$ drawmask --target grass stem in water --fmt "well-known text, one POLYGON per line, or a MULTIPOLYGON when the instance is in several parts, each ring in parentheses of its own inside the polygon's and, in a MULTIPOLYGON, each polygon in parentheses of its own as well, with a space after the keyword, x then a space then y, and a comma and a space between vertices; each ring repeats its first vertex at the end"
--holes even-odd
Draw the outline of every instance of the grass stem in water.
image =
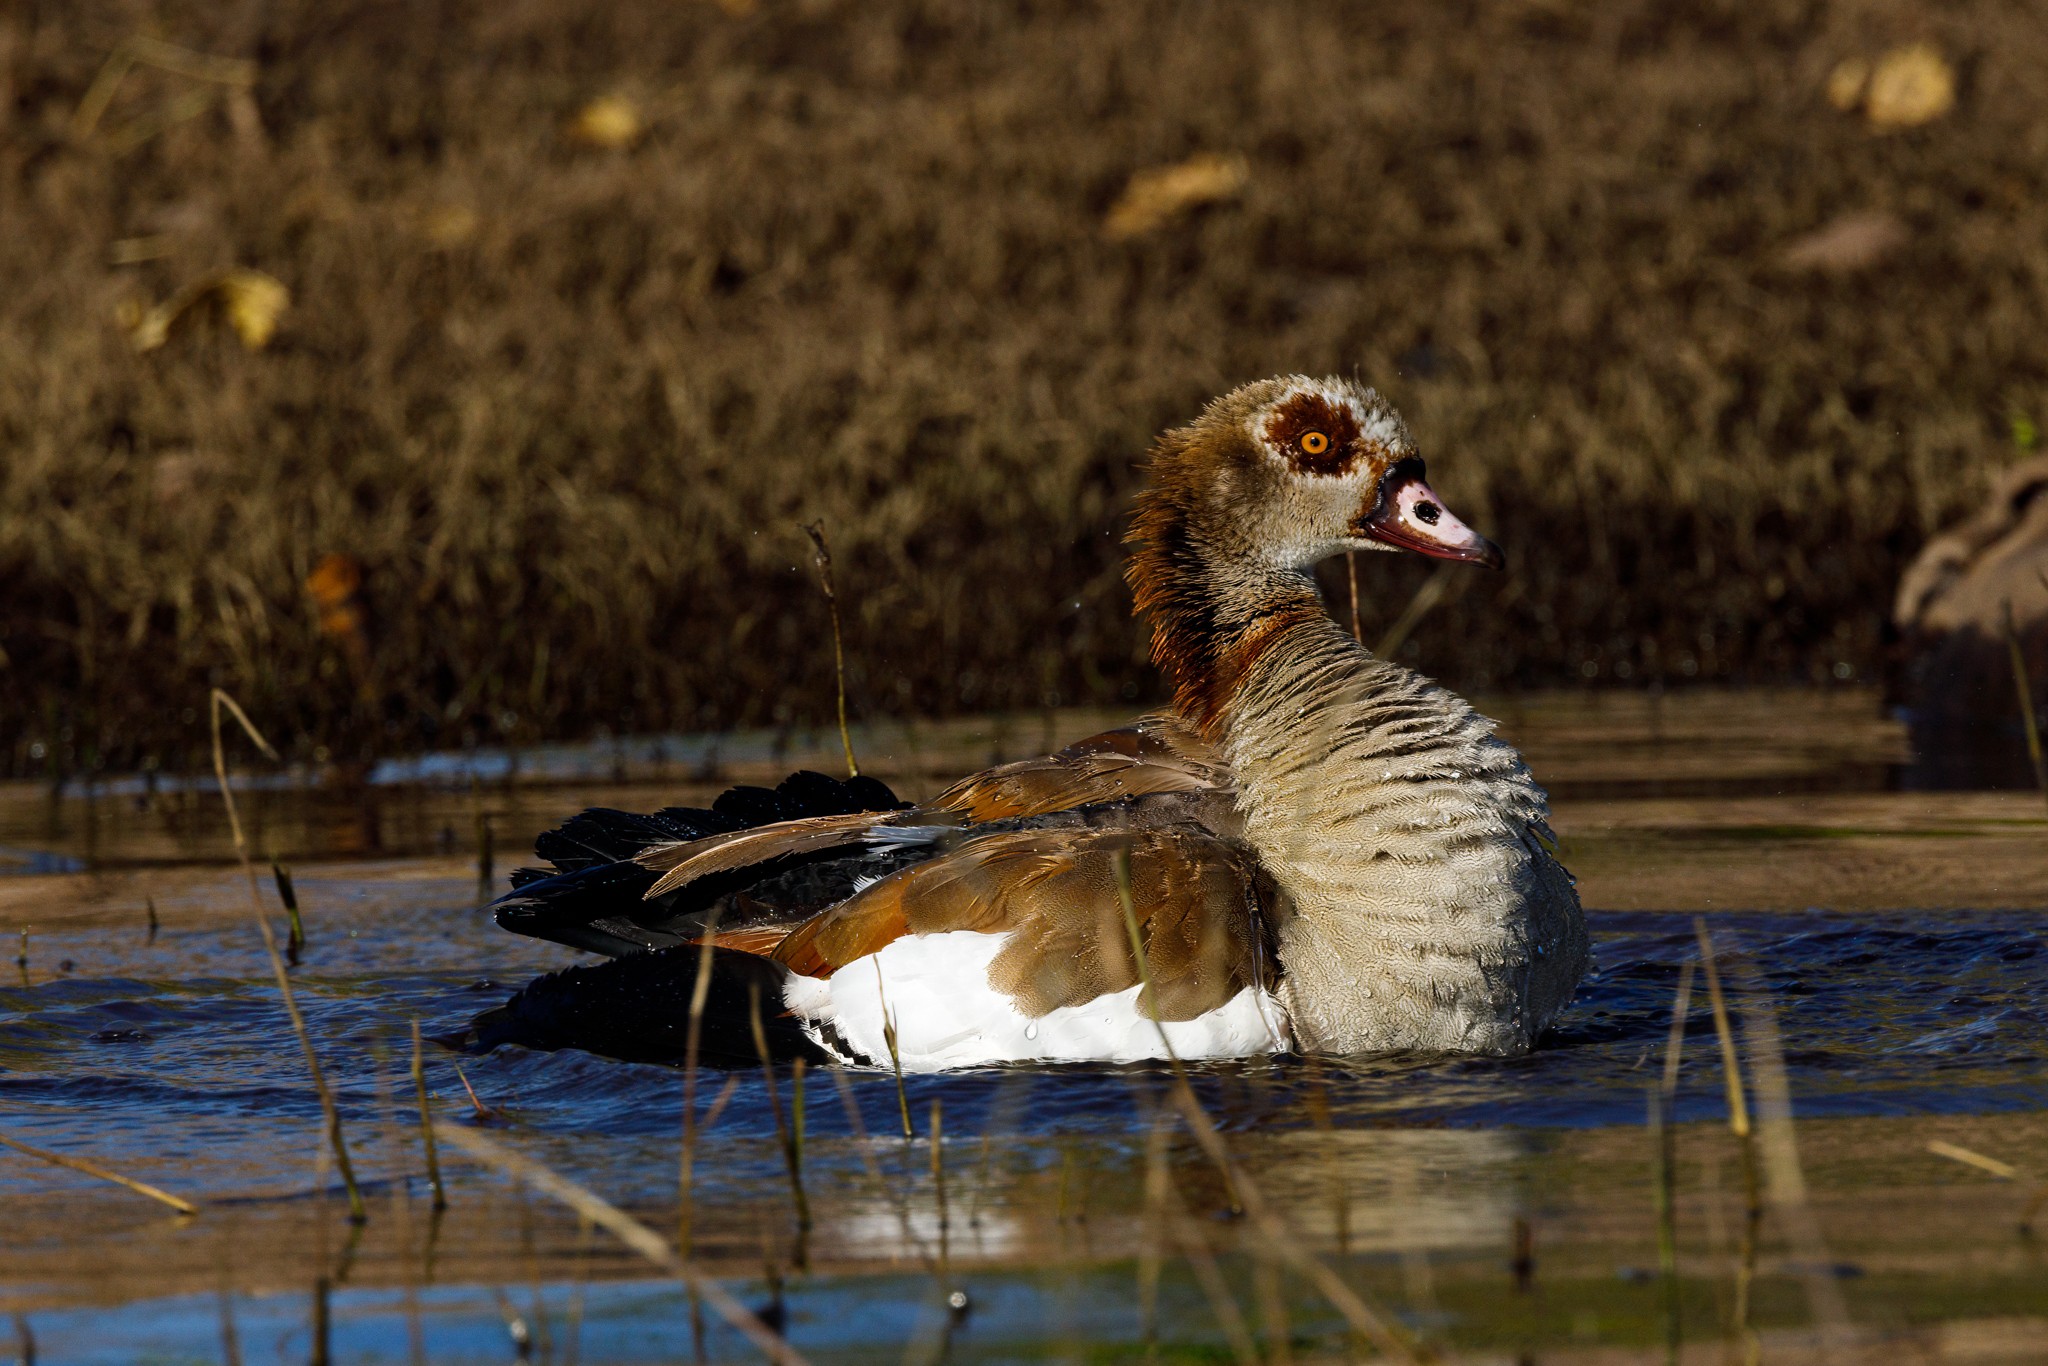
MULTIPOLYGON (((2019 637, 2015 625, 2011 602, 2004 602, 2003 632, 2013 674, 2030 759, 2044 800, 2048 800, 2048 754, 2044 754, 2043 740, 2033 702, 2032 689, 2019 637)), ((2048 587, 2048 576, 2043 576, 2044 587, 2048 587)))
POLYGON ((67 1168, 117 1184, 169 1206, 184 1216, 196 1215, 199 1209, 192 1203, 152 1185, 125 1176, 90 1161, 34 1147, 0 1134, 0 1144, 53 1165, 67 1168))
POLYGON ((292 965, 298 965, 307 942, 290 869, 274 859, 271 864, 275 885, 288 917, 288 933, 286 947, 287 961, 292 965))
POLYGON ((703 1019, 712 973, 720 908, 714 907, 703 933, 697 970, 690 1000, 686 1033, 683 1097, 683 1119, 679 1173, 678 1246, 685 1257, 693 1254, 693 1168, 695 1143, 698 1127, 695 1105, 695 1097, 703 1019))
POLYGON ((413 1016, 411 1023, 412 1055, 411 1071, 416 1093, 428 1180, 432 1195, 432 1208, 437 1212, 447 1209, 448 1202, 439 1164, 432 1116, 424 1072, 422 1032, 418 1018, 413 1016))
POLYGON ((802 1181, 799 1154, 783 1110, 762 1018, 758 984, 749 983, 750 1025, 761 1063, 764 1082, 779 1143, 783 1151, 800 1233, 807 1233, 811 1226, 810 1214, 802 1181))
POLYGON ((903 1138, 907 1142, 914 1138, 914 1131, 910 1115, 894 1016, 888 1009, 879 955, 875 955, 870 958, 875 966, 885 1045, 890 1057, 894 1076, 903 1138))
POLYGON ((518 1180, 589 1219, 652 1264, 679 1276, 697 1290, 716 1313, 780 1366, 805 1366, 805 1358, 718 1284, 701 1273, 644 1224, 592 1192, 478 1130, 461 1125, 449 1125, 441 1131, 444 1139, 470 1156, 518 1180))
POLYGON ((228 780, 221 724, 223 707, 233 714, 245 733, 265 756, 277 761, 278 754, 255 727, 238 703, 224 691, 215 687, 209 695, 213 761, 218 784, 230 821, 232 839, 250 891, 252 910, 285 1007, 304 1054, 311 1078, 322 1108, 327 1136, 349 1198, 351 1223, 361 1224, 368 1217, 346 1144, 338 1107, 321 1067, 266 913, 263 909, 256 874, 228 780))
POLYGON ((1694 924, 1722 1059, 1731 1131, 1739 1142, 1745 1191, 1745 1222, 1738 1257, 1732 1329, 1742 1342, 1744 1359, 1753 1358, 1757 1344, 1751 1326, 1752 1294, 1762 1209, 1756 1150, 1743 1083, 1740 1061, 1720 979, 1714 945, 1704 917, 1695 917, 1694 924))
POLYGON ((1270 1253, 1305 1276, 1358 1333, 1384 1355, 1411 1362, 1422 1359, 1404 1333, 1393 1328, 1390 1317, 1368 1305, 1362 1296, 1311 1252, 1265 1199, 1248 1174, 1231 1159, 1220 1133, 1201 1105, 1152 1003, 1156 1000, 1134 904, 1128 850, 1119 850, 1115 860, 1116 881, 1141 987, 1139 998, 1154 1021, 1162 1046, 1175 1072, 1174 1098, 1190 1131, 1222 1175, 1236 1208, 1246 1214, 1270 1253))
POLYGON ((838 724, 850 778, 860 775, 850 738, 846 698, 845 670, 841 620, 832 571, 832 561, 822 520, 802 527, 814 546, 814 557, 830 616, 834 648, 838 724))

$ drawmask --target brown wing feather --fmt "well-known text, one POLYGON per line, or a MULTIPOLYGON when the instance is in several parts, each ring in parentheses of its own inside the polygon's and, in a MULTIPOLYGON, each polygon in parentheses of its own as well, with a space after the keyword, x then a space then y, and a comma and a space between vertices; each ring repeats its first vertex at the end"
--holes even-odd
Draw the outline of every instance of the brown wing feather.
POLYGON ((1219 756, 1194 732, 1172 717, 1147 717, 1131 725, 1090 737, 1053 754, 996 767, 961 780, 926 804, 927 809, 959 813, 976 822, 1040 815, 1133 796, 1227 788, 1229 779, 1219 756))
POLYGON ((823 977, 903 936, 965 930, 1012 935, 990 967, 990 982, 1032 1017, 1126 989, 1140 982, 1117 887, 1117 857, 1128 855, 1133 899, 1162 1019, 1187 1020, 1224 1004, 1246 986, 1258 982, 1269 958, 1265 914, 1252 862, 1244 851, 1198 829, 1024 831, 985 836, 935 860, 899 872, 798 928, 772 954, 793 971, 823 977))
POLYGON ((1216 753, 1194 732, 1170 716, 1155 716, 1082 740, 1057 753, 993 768, 962 780, 919 808, 895 814, 861 813, 804 818, 696 840, 655 845, 636 856, 637 862, 662 874, 646 894, 654 898, 706 876, 778 858, 858 844, 869 829, 882 824, 915 825, 975 823, 1052 814, 1094 804, 1163 793, 1228 791, 1228 775, 1216 753))
POLYGON ((666 870, 645 895, 651 899, 704 876, 789 855, 807 853, 859 842, 869 827, 890 822, 886 815, 870 811, 796 819, 691 841, 680 841, 652 846, 634 857, 636 862, 655 871, 666 870))

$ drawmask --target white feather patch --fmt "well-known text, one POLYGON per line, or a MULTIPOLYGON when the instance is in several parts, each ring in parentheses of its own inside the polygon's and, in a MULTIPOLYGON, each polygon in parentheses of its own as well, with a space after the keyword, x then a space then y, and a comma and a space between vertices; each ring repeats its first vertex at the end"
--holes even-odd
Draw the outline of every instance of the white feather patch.
MULTIPOLYGON (((897 1028, 899 1057, 905 1071, 926 1072, 1003 1062, 1130 1061, 1165 1059, 1160 1026, 1137 1008, 1138 986, 1033 1019, 1018 1010, 1010 998, 989 985, 989 967, 1009 936, 958 931, 899 938, 876 954, 857 960, 825 979, 793 977, 785 988, 784 1002, 822 1044, 827 1023, 868 1062, 886 1065, 890 1057, 883 1029, 884 1003, 897 1028)), ((1269 992, 1248 986, 1224 1005, 1192 1020, 1164 1022, 1164 1036, 1181 1059, 1213 1059, 1271 1054, 1291 1046, 1286 1011, 1269 992)))

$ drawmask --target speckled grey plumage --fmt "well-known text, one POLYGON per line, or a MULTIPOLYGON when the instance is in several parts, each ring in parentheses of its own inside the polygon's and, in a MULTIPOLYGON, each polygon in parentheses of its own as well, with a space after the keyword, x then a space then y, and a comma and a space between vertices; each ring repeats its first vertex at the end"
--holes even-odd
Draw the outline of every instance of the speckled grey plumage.
POLYGON ((1331 622, 1303 622, 1263 655, 1228 708, 1222 748, 1235 777, 1245 836, 1279 889, 1281 989, 1300 1047, 1315 1052, 1445 1051, 1511 1054, 1525 1051, 1568 1001, 1590 963, 1589 936, 1571 877, 1552 855, 1546 797, 1515 750, 1494 735, 1494 724, 1454 694, 1409 670, 1375 658, 1331 622))

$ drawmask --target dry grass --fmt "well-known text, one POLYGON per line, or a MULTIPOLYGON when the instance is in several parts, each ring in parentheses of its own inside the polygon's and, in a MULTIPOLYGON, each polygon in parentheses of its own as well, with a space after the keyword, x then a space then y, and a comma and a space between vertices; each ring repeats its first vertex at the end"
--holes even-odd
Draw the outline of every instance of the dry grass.
MULTIPOLYGON (((1401 403, 1462 513, 1507 543, 1514 568, 1439 608, 1404 655, 1462 684, 1663 677, 1801 677, 1877 667, 1882 613, 1903 558, 2011 457, 2017 416, 2048 420, 2048 36, 2033 5, 1977 0, 1944 10, 1786 1, 1358 6, 1327 0, 972 5, 896 0, 767 0, 739 17, 711 3, 105 4, 13 10, 0 32, 0 769, 50 771, 202 752, 206 687, 231 687, 271 731, 346 757, 425 743, 830 716, 832 656, 799 522, 823 518, 838 554, 855 712, 975 708, 1153 694, 1118 573, 1121 517, 1148 436, 1233 383, 1282 370, 1360 371, 1401 403), (1899 132, 1830 105, 1831 72, 1923 41, 1959 72, 1953 112, 1899 132), (137 352, 121 322, 237 268, 275 276, 291 300, 260 350, 195 304, 154 351, 137 352), (1122 238, 1103 226, 1136 174, 1207 156, 1244 158, 1242 189, 1122 238), (142 62, 122 80, 84 140, 73 120, 108 55, 137 34, 256 64, 253 87, 142 62), (1904 233, 1874 258, 1818 269, 1787 248, 1846 214, 1889 214, 1904 233), (307 576, 335 553, 360 566, 359 641, 325 637, 307 576)), ((1366 634, 1394 621, 1425 567, 1372 562, 1366 634)))

